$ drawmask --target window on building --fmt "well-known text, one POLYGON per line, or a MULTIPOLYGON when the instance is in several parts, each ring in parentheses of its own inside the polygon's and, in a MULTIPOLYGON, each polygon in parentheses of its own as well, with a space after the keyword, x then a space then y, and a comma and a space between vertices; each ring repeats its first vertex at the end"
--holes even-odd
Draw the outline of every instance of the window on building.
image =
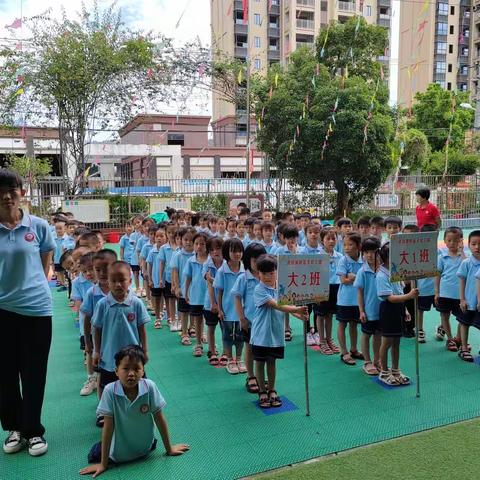
POLYGON ((438 3, 438 7, 437 11, 439 15, 448 15, 448 3, 438 3))
POLYGON ((255 48, 260 48, 261 46, 261 41, 260 37, 256 37, 255 35, 254 40, 254 44, 255 48))
POLYGON ((367 5, 366 7, 365 16, 366 16, 370 17, 372 14, 372 9, 370 5, 367 5))
POLYGON ((446 62, 436 62, 435 68, 435 72, 438 73, 446 73, 446 62))
POLYGON ((452 54, 453 52, 453 45, 451 44, 449 44, 449 54, 452 54))
POLYGON ((459 85, 460 92, 461 91, 467 91, 467 84, 465 83, 463 83, 459 85))
POLYGON ((460 71, 461 74, 464 75, 468 75, 468 66, 466 65, 462 65, 460 71))
POLYGON ((389 14, 388 7, 380 7, 379 11, 380 15, 385 16, 387 16, 389 14))
POLYGON ((437 42, 436 45, 436 54, 446 54, 447 47, 447 43, 445 42, 437 42))
POLYGON ((261 68, 261 60, 257 58, 254 61, 254 67, 256 70, 260 70, 261 68))
POLYGON ((455 8, 454 6, 450 6, 450 14, 453 15, 455 14, 455 8))
POLYGON ((167 140, 167 144, 170 145, 179 145, 184 146, 184 135, 182 134, 168 134, 167 140))
POLYGON ((454 26, 452 25, 451 24, 449 28, 449 32, 452 36, 454 33, 454 26))
POLYGON ((452 88, 452 86, 450 82, 448 82, 447 85, 447 90, 451 90, 452 88))
POLYGON ((445 82, 443 81, 438 81, 434 82, 436 83, 440 86, 442 87, 440 88, 445 88, 445 82))
POLYGON ((451 73, 452 71, 452 67, 453 69, 452 64, 448 64, 448 72, 451 73))
POLYGON ((467 37, 468 39, 469 35, 469 29, 465 29, 463 33, 464 37, 467 37))
POLYGON ((255 25, 261 25, 261 18, 260 14, 254 14, 254 21, 255 25))
POLYGON ((443 22, 438 22, 437 25, 437 35, 447 35, 448 29, 448 24, 443 22))
POLYGON ((469 49, 467 47, 463 47, 465 48, 462 48, 462 55, 464 56, 468 56, 469 54, 469 49))
POLYGON ((321 11, 325 11, 326 12, 328 8, 328 2, 326 1, 322 1, 321 4, 321 11))

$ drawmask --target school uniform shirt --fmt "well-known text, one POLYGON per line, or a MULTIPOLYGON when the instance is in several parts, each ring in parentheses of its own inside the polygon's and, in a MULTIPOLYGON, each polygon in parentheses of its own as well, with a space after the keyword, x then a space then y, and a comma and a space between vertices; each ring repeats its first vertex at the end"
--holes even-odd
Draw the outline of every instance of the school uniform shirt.
POLYGON ((263 241, 259 242, 265 249, 268 255, 269 254, 274 254, 274 251, 277 247, 275 243, 275 242, 272 241, 272 243, 268 245, 262 240, 263 241))
POLYGON ((301 247, 302 246, 306 245, 307 242, 306 237, 304 230, 299 230, 299 238, 298 243, 301 247))
POLYGON ((100 357, 99 367, 112 373, 115 369, 115 365, 114 356, 120 349, 128 345, 140 345, 140 341, 138 328, 150 321, 150 317, 142 301, 130 291, 125 299, 121 302, 117 301, 110 293, 99 301, 96 305, 92 319, 92 325, 97 329, 101 329, 101 336, 100 357))
POLYGON ((368 321, 374 321, 379 320, 380 301, 377 294, 376 279, 376 273, 371 268, 368 263, 364 262, 358 273, 354 282, 354 287, 363 289, 364 305, 365 313, 368 321))
MULTIPOLYGON (((218 270, 213 285, 215 289, 223 291, 221 308, 224 314, 224 321, 234 321, 238 322, 239 320, 234 304, 234 301, 232 293, 232 289, 237 279, 245 270, 241 262, 239 272, 233 272, 225 260, 222 265, 218 270)), ((217 294, 217 303, 218 301, 218 292, 217 294)))
POLYGON ((337 242, 335 246, 335 251, 337 251, 339 253, 344 254, 344 246, 343 248, 344 241, 343 237, 341 235, 337 235, 337 242))
POLYGON ((80 312, 92 318, 96 306, 99 301, 103 298, 107 296, 107 294, 105 294, 97 283, 87 290, 80 307, 80 312))
POLYGON ((417 281, 417 285, 419 292, 419 297, 421 297, 434 296, 435 290, 435 281, 433 277, 429 278, 418 279, 417 281))
POLYGON ((54 236, 55 245, 54 254, 53 260, 54 264, 59 264, 60 259, 63 253, 64 249, 63 244, 64 246, 64 241, 67 236, 66 234, 61 237, 54 236))
POLYGON ((441 297, 460 300, 460 299, 458 277, 456 275, 462 261, 461 255, 457 255, 456 257, 451 257, 447 251, 441 251, 438 257, 437 268, 440 273, 440 277, 439 296, 441 297))
POLYGON ((75 243, 76 243, 74 238, 70 236, 66 235, 63 242, 63 249, 64 251, 69 250, 71 250, 75 248, 75 243))
POLYGON ((143 246, 140 253, 139 258, 146 260, 147 260, 148 256, 154 245, 149 241, 143 245, 143 246))
POLYGON ((337 274, 337 270, 338 264, 343 255, 338 252, 334 250, 333 249, 333 253, 328 257, 330 257, 329 264, 329 284, 332 285, 336 285, 340 284, 340 279, 338 275, 337 274))
MULTIPOLYGON (((214 280, 218 270, 210 256, 208 256, 207 260, 202 266, 202 276, 206 281, 205 277, 208 271, 214 280)), ((211 304, 210 297, 208 291, 208 286, 205 291, 204 302, 204 310, 211 311, 211 304)), ((218 298, 218 292, 214 290, 215 298, 218 298)))
POLYGON ((193 252, 187 252, 182 248, 173 255, 171 259, 171 269, 177 269, 178 275, 182 296, 184 299, 185 295, 185 287, 186 281, 185 268, 186 264, 190 257, 194 256, 196 254, 193 252))
POLYGON ((321 245, 319 243, 316 247, 312 247, 306 243, 303 246, 299 247, 298 252, 300 254, 321 254, 325 253, 325 252, 321 245))
POLYGON ((192 255, 188 260, 185 267, 185 277, 191 279, 189 291, 189 301, 190 305, 204 305, 205 294, 207 290, 207 285, 203 275, 202 274, 204 262, 202 263, 199 262, 196 255, 192 255))
POLYGON ((299 254, 300 252, 298 246, 297 247, 296 252, 294 253, 291 252, 286 245, 284 245, 276 249, 275 254, 276 255, 292 255, 299 254))
POLYGON ((23 213, 22 220, 14 229, 10 229, 0 223, 0 308, 4 310, 27 316, 52 316, 52 299, 50 290, 41 260, 40 254, 53 251, 55 247, 54 237, 46 221, 35 216, 23 213))
MULTIPOLYGON (((85 278, 81 272, 72 282, 71 300, 83 302, 88 290, 93 287, 93 283, 85 278)), ((79 315, 79 324, 80 336, 84 336, 84 314, 80 308, 79 315)))
MULTIPOLYGON (((340 282, 337 300, 337 305, 342 306, 358 306, 357 290, 354 284, 345 285, 340 282)), ((360 254, 356 261, 347 255, 344 255, 339 261, 337 265, 337 269, 336 273, 338 277, 342 276, 346 276, 350 273, 357 274, 363 263, 360 254)))
POLYGON ((124 261, 128 263, 131 263, 132 254, 133 250, 133 246, 130 239, 130 235, 124 234, 121 238, 119 244, 121 249, 122 247, 124 251, 124 261))
POLYGON ((130 244, 132 251, 130 259, 130 265, 134 266, 138 266, 138 259, 136 253, 136 249, 137 243, 142 236, 141 232, 135 231, 129 236, 130 244))
POLYGON ((113 417, 115 426, 110 447, 109 458, 117 463, 126 462, 145 456, 150 452, 154 441, 155 424, 152 416, 163 409, 166 403, 154 382, 149 379, 141 379, 138 384, 138 396, 131 402, 125 394, 120 380, 106 385, 97 409, 97 416, 113 417))
POLYGON ((255 314, 254 291, 259 282, 259 281, 248 269, 241 275, 239 275, 232 289, 231 294, 235 297, 239 297, 243 306, 245 316, 247 319, 250 325, 255 314))
MULTIPOLYGON (((146 258, 146 262, 151 265, 152 276, 151 280, 154 288, 160 288, 160 262, 159 255, 160 249, 158 249, 156 245, 152 245, 152 247, 149 252, 146 258)), ((143 248, 142 252, 145 250, 146 244, 143 248)))
POLYGON ((172 280, 171 275, 171 261, 173 254, 176 250, 176 248, 173 248, 169 243, 165 243, 160 249, 158 257, 158 261, 164 263, 163 277, 163 281, 166 282, 171 283, 172 280))
POLYGON ((242 239, 241 239, 244 249, 246 249, 248 245, 252 243, 252 240, 247 236, 246 236, 242 239))
POLYGON ((138 238, 135 248, 135 253, 137 260, 137 261, 139 265, 140 258, 140 254, 143 247, 146 243, 149 243, 149 237, 145 235, 143 235, 138 238))
POLYGON ((457 272, 457 277, 465 279, 465 298, 467 305, 467 309, 473 311, 477 311, 477 300, 476 283, 477 275, 477 274, 480 269, 480 260, 475 259, 475 257, 471 256, 461 262, 460 266, 457 272))
POLYGON ((400 282, 390 282, 390 272, 385 267, 381 266, 376 276, 376 280, 377 294, 380 301, 384 301, 391 295, 402 295, 404 294, 402 286, 400 282))
POLYGON ((259 282, 254 291, 254 296, 255 312, 252 320, 250 340, 251 345, 267 347, 285 347, 284 320, 284 313, 268 306, 267 302, 271 299, 275 300, 276 296, 276 289, 269 287, 262 282, 259 282))

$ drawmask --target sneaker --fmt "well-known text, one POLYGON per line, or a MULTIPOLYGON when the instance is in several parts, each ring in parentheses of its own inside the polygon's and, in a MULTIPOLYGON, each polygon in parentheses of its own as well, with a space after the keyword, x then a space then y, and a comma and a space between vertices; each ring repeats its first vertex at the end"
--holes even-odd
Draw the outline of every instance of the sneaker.
POLYGON ((446 333, 442 326, 438 326, 436 330, 435 338, 439 341, 443 341, 445 337, 446 333))
POLYGON ((246 366, 244 362, 240 360, 241 361, 237 361, 238 372, 241 373, 246 373, 247 371, 247 370, 246 366))
POLYGON ((48 445, 44 437, 33 437, 29 439, 28 440, 28 451, 31 456, 38 456, 42 455, 46 453, 48 449, 48 445))
POLYGON ((80 391, 80 395, 83 396, 87 396, 91 394, 96 390, 97 386, 97 381, 95 375, 90 375, 87 379, 82 388, 80 391))
POLYGON ((20 432, 16 431, 10 431, 8 435, 3 444, 3 451, 8 454, 16 453, 20 451, 25 445, 25 440, 21 436, 20 432))
POLYGON ((315 345, 320 345, 320 337, 318 332, 314 334, 315 345))
POLYGON ((317 345, 314 333, 308 331, 306 339, 307 346, 312 346, 317 345))
POLYGON ((425 332, 423 330, 419 330, 418 335, 418 339, 419 343, 426 343, 426 341, 425 332))
POLYGON ((227 364, 227 365, 226 369, 229 374, 235 375, 239 373, 239 369, 237 363, 233 360, 229 360, 227 364))

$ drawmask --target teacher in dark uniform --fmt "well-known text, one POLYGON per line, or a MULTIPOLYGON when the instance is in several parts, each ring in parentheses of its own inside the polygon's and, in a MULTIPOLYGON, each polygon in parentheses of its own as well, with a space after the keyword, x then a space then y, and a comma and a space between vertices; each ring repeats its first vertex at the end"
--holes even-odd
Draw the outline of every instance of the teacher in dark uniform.
POLYGON ((7 362, 0 375, 0 417, 2 428, 9 433, 3 444, 4 453, 14 454, 27 446, 31 456, 38 456, 46 453, 48 446, 44 436, 45 430, 41 422, 41 413, 43 401, 52 331, 52 299, 47 278, 55 245, 52 234, 46 221, 21 210, 20 202, 25 193, 21 177, 7 169, 0 169, 0 316, 3 359, 7 362))

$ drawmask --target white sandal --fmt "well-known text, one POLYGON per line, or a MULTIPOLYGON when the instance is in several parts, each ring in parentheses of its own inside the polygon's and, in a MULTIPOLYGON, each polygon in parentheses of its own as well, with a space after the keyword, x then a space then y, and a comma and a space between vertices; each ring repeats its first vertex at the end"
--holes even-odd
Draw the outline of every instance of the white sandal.
POLYGON ((391 386, 398 386, 400 385, 396 377, 388 370, 386 371, 382 370, 378 376, 379 380, 386 385, 391 386))

